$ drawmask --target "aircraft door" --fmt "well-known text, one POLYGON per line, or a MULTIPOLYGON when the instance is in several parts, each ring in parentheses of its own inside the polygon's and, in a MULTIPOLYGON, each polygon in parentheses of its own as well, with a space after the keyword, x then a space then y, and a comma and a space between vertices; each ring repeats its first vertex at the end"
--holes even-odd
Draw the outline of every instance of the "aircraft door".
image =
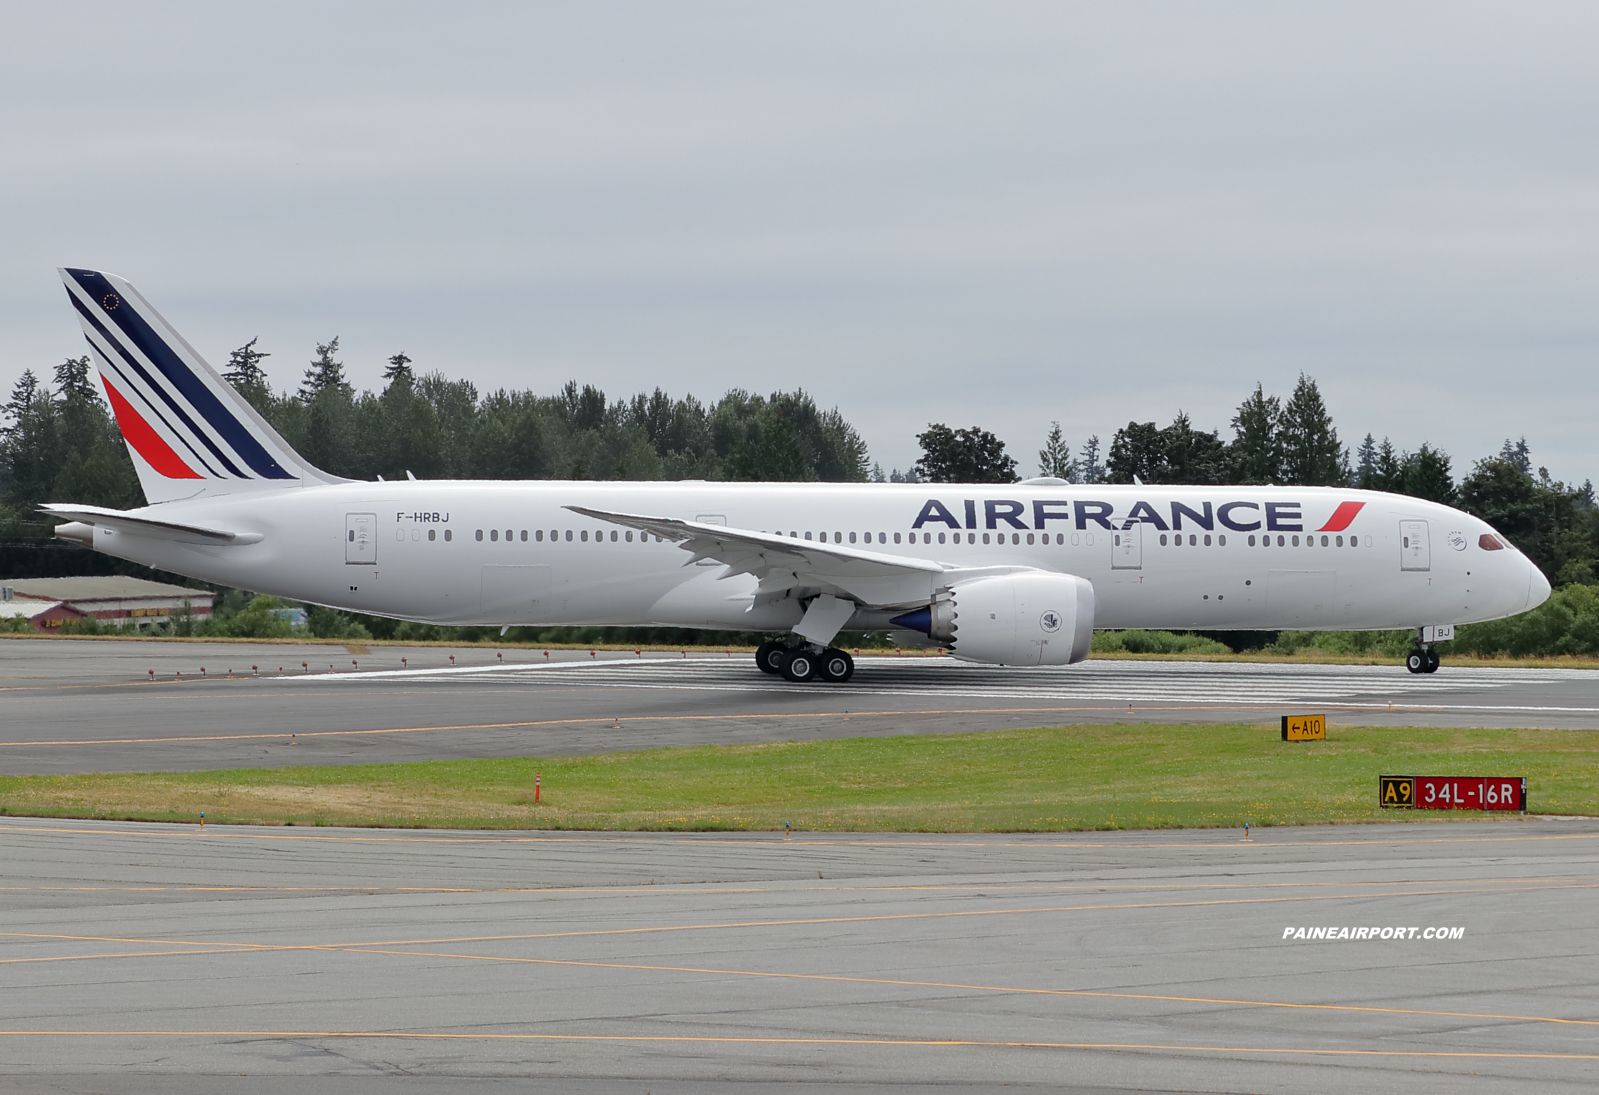
POLYGON ((1143 522, 1133 522, 1128 528, 1112 533, 1112 548, 1113 552, 1112 569, 1141 569, 1142 557, 1142 536, 1143 522))
POLYGON ((1401 571, 1430 571, 1430 548, 1428 532, 1428 522, 1424 520, 1403 520, 1400 527, 1402 552, 1401 559, 1401 571))
POLYGON ((372 565, 376 563, 376 533, 377 519, 375 514, 367 513, 348 513, 346 519, 346 563, 352 565, 372 565))

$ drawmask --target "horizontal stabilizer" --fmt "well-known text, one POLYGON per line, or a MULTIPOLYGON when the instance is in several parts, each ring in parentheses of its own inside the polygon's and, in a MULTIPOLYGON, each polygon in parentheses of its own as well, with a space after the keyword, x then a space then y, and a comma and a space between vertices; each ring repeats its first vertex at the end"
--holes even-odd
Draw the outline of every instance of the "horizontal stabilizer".
POLYGON ((44 512, 71 522, 112 529, 120 532, 183 543, 217 546, 242 546, 261 542, 263 534, 252 532, 236 532, 160 520, 124 511, 94 506, 47 504, 40 507, 44 512))

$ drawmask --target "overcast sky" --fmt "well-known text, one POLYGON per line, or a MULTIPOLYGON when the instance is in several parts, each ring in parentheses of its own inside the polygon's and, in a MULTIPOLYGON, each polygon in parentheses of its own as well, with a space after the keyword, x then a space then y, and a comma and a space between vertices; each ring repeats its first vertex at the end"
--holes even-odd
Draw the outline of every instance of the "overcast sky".
POLYGON ((377 388, 384 357, 404 349, 419 369, 548 393, 572 377, 620 396, 659 385, 673 394, 804 388, 854 421, 885 468, 909 466, 929 420, 994 429, 1030 474, 1051 419, 1075 445, 1135 420, 1168 423, 1179 408, 1229 438, 1231 412, 1257 381, 1285 396, 1301 370, 1317 378, 1346 444, 1370 431, 1412 450, 1425 439, 1450 451, 1458 474, 1509 436, 1527 435, 1536 460, 1564 479, 1598 478, 1599 211, 1599 8, 1591 4, 936 4, 333 4, 301 5, 6 5, 0 62, 0 384, 85 349, 54 266, 94 266, 128 277, 213 363, 256 334, 277 387, 295 388, 317 342, 339 334, 351 379, 377 388))

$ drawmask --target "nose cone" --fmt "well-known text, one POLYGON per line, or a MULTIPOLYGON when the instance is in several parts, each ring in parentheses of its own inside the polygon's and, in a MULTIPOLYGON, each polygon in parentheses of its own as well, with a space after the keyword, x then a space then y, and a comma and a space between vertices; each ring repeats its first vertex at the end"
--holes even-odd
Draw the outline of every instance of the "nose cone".
POLYGON ((1530 560, 1526 560, 1529 573, 1528 595, 1526 605, 1527 611, 1535 608, 1545 602, 1551 594, 1551 586, 1548 580, 1537 565, 1530 560))

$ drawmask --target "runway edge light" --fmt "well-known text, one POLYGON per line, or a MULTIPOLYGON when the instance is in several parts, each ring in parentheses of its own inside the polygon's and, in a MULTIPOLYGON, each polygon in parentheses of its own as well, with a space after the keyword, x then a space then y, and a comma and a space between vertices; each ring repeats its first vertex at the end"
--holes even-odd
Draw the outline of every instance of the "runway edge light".
POLYGON ((1308 715, 1281 715, 1281 740, 1288 742, 1319 741, 1326 740, 1326 716, 1322 713, 1308 715))

